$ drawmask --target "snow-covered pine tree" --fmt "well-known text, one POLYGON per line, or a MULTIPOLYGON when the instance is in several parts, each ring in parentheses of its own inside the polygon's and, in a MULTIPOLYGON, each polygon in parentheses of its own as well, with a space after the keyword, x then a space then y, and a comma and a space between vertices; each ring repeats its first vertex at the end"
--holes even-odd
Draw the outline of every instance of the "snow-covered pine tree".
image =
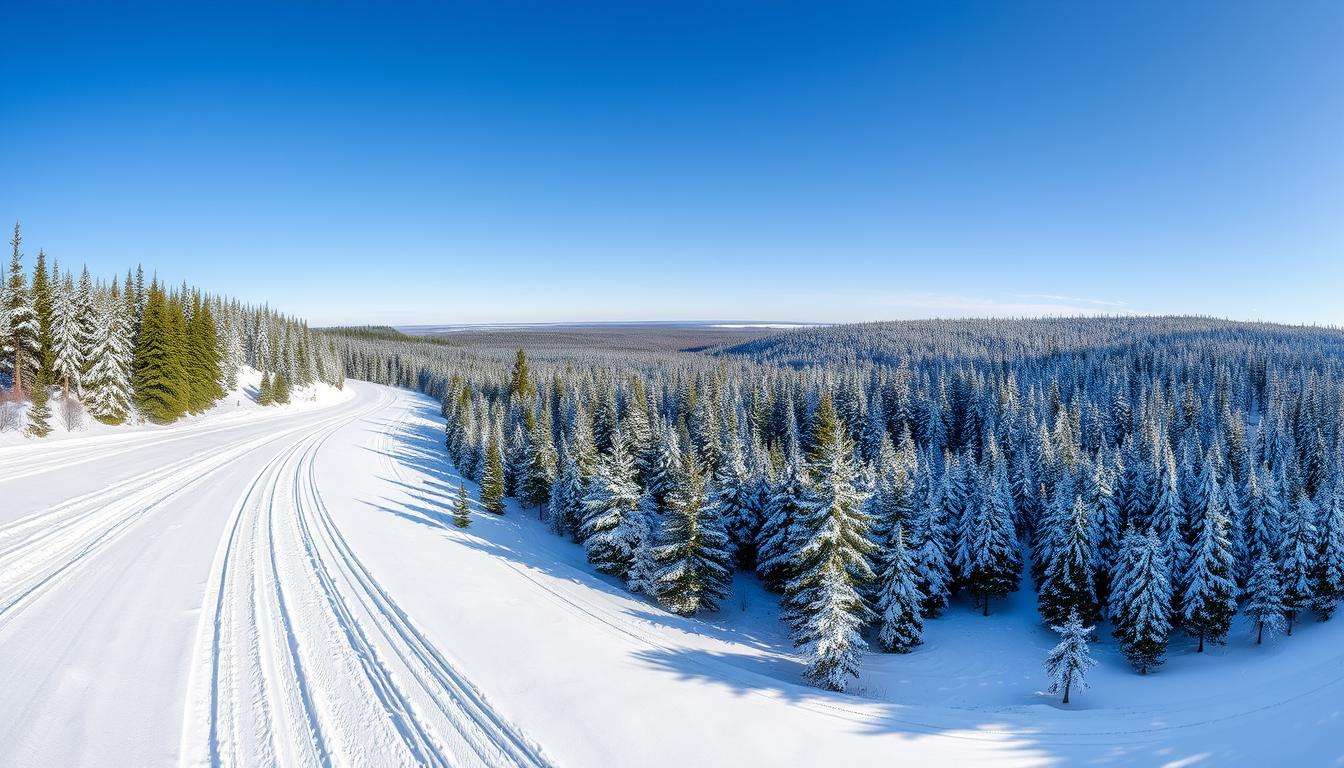
POLYGON ((522 474, 519 485, 520 499, 525 506, 536 506, 539 511, 544 511, 549 500, 551 487, 556 477, 556 457, 549 420, 544 418, 535 418, 525 434, 524 459, 521 470, 522 474))
POLYGON ((1085 626, 1077 614, 1071 614, 1064 625, 1052 627, 1061 636, 1061 642, 1048 653, 1045 663, 1047 676, 1051 679, 1050 693, 1063 694, 1062 704, 1069 704, 1072 689, 1086 689, 1088 685, 1085 678, 1086 673, 1097 664, 1090 654, 1089 636, 1095 627, 1085 626))
POLYGON ((521 419, 514 419, 512 428, 507 430, 508 438, 505 442, 503 456, 505 497, 519 498, 521 481, 526 474, 528 461, 527 450, 527 436, 521 419))
POLYGON ((283 371, 278 371, 273 380, 273 388, 272 395, 274 403, 283 405, 290 402, 292 390, 292 381, 291 376, 283 371))
POLYGON ((1259 553, 1256 558, 1248 580, 1243 611, 1253 624, 1255 630, 1256 644, 1261 644, 1266 630, 1272 635, 1285 630, 1286 622, 1284 607, 1284 596, 1278 570, 1266 553, 1259 553))
POLYGON ((471 520, 469 501, 464 485, 460 483, 454 503, 452 517, 453 524, 459 528, 466 528, 470 526, 471 520))
POLYGON ((1314 593, 1310 604, 1320 620, 1325 621, 1330 619, 1344 595, 1344 458, 1340 458, 1335 465, 1333 486, 1325 496, 1317 533, 1319 545, 1313 576, 1314 593))
POLYGON ((501 451, 502 437, 498 420, 492 420, 488 440, 485 446, 485 455, 479 484, 481 501, 486 511, 502 515, 505 510, 503 499, 505 494, 504 481, 504 469, 501 451))
POLYGON ((1110 584, 1108 565, 1114 562, 1121 542, 1120 513, 1115 502, 1110 473, 1104 449, 1099 449, 1090 471, 1084 475, 1082 486, 1082 497, 1088 511, 1088 519, 1092 529, 1091 537, 1095 547, 1095 555, 1093 559, 1094 575, 1098 600, 1103 609, 1108 603, 1110 584))
POLYGON ((676 484, 664 501, 667 507, 662 522, 659 544, 653 553, 658 565, 656 580, 658 600, 670 611, 688 616, 700 611, 714 611, 730 592, 733 565, 732 545, 718 506, 708 498, 695 454, 688 451, 682 460, 676 484))
POLYGON ((795 524, 802 512, 808 481, 797 452, 791 452, 786 459, 778 481, 774 487, 767 507, 766 518, 759 535, 758 554, 756 571, 768 588, 780 591, 795 575, 796 556, 800 532, 795 524))
POLYGON ((637 510, 641 490, 636 483, 633 461, 627 452, 618 430, 612 435, 610 452, 599 459, 595 472, 587 484, 587 490, 582 502, 584 518, 580 527, 580 536, 589 561, 600 571, 624 578, 631 563, 633 542, 628 539, 629 529, 624 518, 637 510))
POLYGON ((824 687, 842 692, 851 678, 857 675, 860 654, 867 646, 859 630, 873 616, 859 588, 874 576, 869 559, 875 547, 869 536, 870 522, 863 511, 863 497, 855 487, 856 472, 852 462, 853 452, 842 430, 826 428, 821 433, 826 442, 816 447, 810 464, 813 483, 807 489, 796 521, 799 546, 795 558, 795 574, 786 586, 786 615, 793 628, 795 644, 802 650, 807 661, 806 677, 824 687))
POLYGON ((922 642, 924 623, 922 615, 922 596, 916 584, 914 563, 906 546, 904 526, 898 525, 881 555, 883 566, 878 578, 878 591, 877 606, 879 643, 886 652, 906 653, 922 642))
POLYGON ((84 376, 84 396, 89 413, 103 423, 116 424, 123 422, 130 413, 131 390, 128 375, 131 353, 122 301, 106 290, 98 290, 96 297, 96 329, 92 347, 87 358, 87 370, 84 376))
POLYGON ((913 560, 917 587, 921 595, 921 614, 926 618, 937 618, 946 608, 950 599, 950 579, 947 534, 941 518, 941 503, 938 497, 938 486, 931 476, 930 461, 920 462, 916 471, 912 533, 913 560))
POLYGON ((1244 535, 1246 560, 1243 564, 1243 579, 1249 579, 1254 562, 1262 555, 1276 563, 1282 539, 1282 524, 1280 507, 1276 498, 1272 497, 1273 485, 1271 480, 1266 486, 1264 468, 1253 466, 1248 470, 1243 497, 1245 531, 1244 535))
POLYGON ((258 404, 262 406, 269 406, 274 404, 273 387, 270 372, 263 372, 262 377, 259 384, 257 400, 258 404))
POLYGON ((28 411, 26 431, 29 436, 39 438, 47 436, 51 431, 50 420, 52 415, 50 406, 49 389, 46 372, 39 367, 35 372, 33 384, 30 391, 31 405, 28 411))
POLYGON ((1312 576, 1318 549, 1315 521, 1316 508, 1304 490, 1298 493, 1297 502, 1286 516, 1280 563, 1283 591, 1284 610, 1287 624, 1286 633, 1290 637, 1298 614, 1309 607, 1314 591, 1312 576))
POLYGON ((969 553, 967 579, 968 587, 983 610, 983 615, 989 616, 989 599, 1005 597, 1018 588, 1021 565, 1018 543, 1012 518, 1011 493, 1002 462, 997 460, 980 472, 980 489, 971 503, 972 513, 967 533, 967 549, 969 553))
MULTIPOLYGON (((1236 605, 1235 565, 1231 543, 1227 535, 1228 522, 1225 516, 1225 509, 1217 483, 1213 483, 1206 494, 1191 547, 1184 566, 1181 580, 1182 590, 1180 604, 1183 628, 1199 638, 1198 652, 1203 652, 1205 641, 1221 643, 1225 640, 1236 605)), ((1211 475, 1216 469, 1208 469, 1211 475)))
POLYGON ((20 393, 26 392, 33 376, 40 366, 41 351, 37 313, 34 308, 21 261, 22 257, 21 247, 22 239, 20 225, 16 221, 12 242, 12 254, 4 300, 4 308, 7 319, 7 329, 4 337, 0 339, 0 369, 10 373, 13 390, 20 393))
POLYGON ((551 530, 558 535, 569 535, 577 542, 582 512, 582 504, 585 488, 578 466, 566 446, 562 445, 558 462, 558 472, 552 488, 547 509, 547 521, 551 530))
POLYGON ((626 575, 626 587, 632 592, 657 596, 657 576, 659 568, 655 555, 662 535, 663 513, 649 490, 645 489, 634 512, 626 517, 627 536, 632 543, 631 563, 626 575))
POLYGON ((1151 525, 1164 547, 1167 561, 1178 568, 1188 559, 1187 544, 1181 533, 1188 515, 1179 490, 1179 481, 1173 454, 1169 448, 1164 447, 1159 464, 1157 495, 1154 508, 1151 515, 1151 525))
POLYGON ((1132 531, 1124 538, 1112 579, 1113 585, 1109 612, 1114 626, 1113 632, 1128 662, 1143 675, 1162 664, 1172 626, 1172 580, 1165 547, 1151 527, 1146 536, 1132 531))
MULTIPOLYGON (((55 379, 52 319, 54 298, 52 281, 47 269, 46 256, 43 250, 39 249, 34 266, 31 293, 31 303, 37 319, 39 356, 37 371, 43 381, 43 386, 50 386, 55 379)), ((48 392, 43 394, 44 401, 50 401, 48 392)), ((43 406, 49 409, 49 402, 45 402, 43 406)))
POLYGON ((721 441, 719 465, 714 470, 708 489, 710 503, 714 508, 714 517, 723 522, 729 535, 731 548, 739 564, 744 568, 751 569, 755 567, 756 553, 756 539, 761 523, 756 517, 751 497, 753 490, 739 443, 735 437, 730 435, 721 441))
MULTIPOLYGON (((84 265, 73 297, 73 305, 75 321, 75 334, 81 365, 81 374, 88 371, 91 356, 98 340, 99 330, 98 307, 94 282, 88 268, 84 265)), ((82 398, 83 392, 81 388, 80 393, 82 398)))
POLYGON ((1069 526, 1060 546, 1047 566, 1038 596, 1038 608, 1047 626, 1063 625, 1070 614, 1077 614, 1085 624, 1094 625, 1100 620, 1100 606, 1094 583, 1094 546, 1092 535, 1094 528, 1088 517, 1088 508, 1080 495, 1075 499, 1069 526))
POLYGON ((80 373, 83 368, 83 361, 77 341, 77 326, 74 311, 73 294, 73 284, 67 275, 65 278, 56 282, 53 298, 52 325, 53 361, 52 367, 56 382, 60 384, 63 398, 69 398, 72 391, 78 392, 80 384, 80 373))

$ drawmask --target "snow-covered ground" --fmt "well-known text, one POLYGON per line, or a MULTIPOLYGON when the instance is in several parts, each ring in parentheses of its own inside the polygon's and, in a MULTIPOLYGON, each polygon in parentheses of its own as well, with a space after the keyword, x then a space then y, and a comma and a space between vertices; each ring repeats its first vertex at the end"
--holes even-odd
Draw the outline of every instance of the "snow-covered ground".
POLYGON ((461 478, 444 465, 438 404, 414 393, 350 381, 347 400, 331 396, 281 412, 214 413, 175 427, 122 430, 0 448, 0 728, 0 765, 734 765, 1044 764, 1161 765, 1328 765, 1344 761, 1344 619, 1300 626, 1292 638, 1256 649, 1241 625, 1229 644, 1198 656, 1178 640, 1163 670, 1143 678, 1129 671, 1108 639, 1094 647, 1102 663, 1068 709, 1045 696, 1041 660, 1053 637, 1040 628, 1026 590, 982 618, 962 604, 928 626, 926 644, 908 656, 869 655, 855 695, 830 694, 805 686, 776 615, 774 598, 743 576, 722 611, 705 619, 675 618, 590 571, 579 547, 546 532, 533 511, 512 506, 503 518, 478 513, 469 530, 452 528, 446 515, 461 478))
MULTIPOLYGON (((239 369, 235 387, 205 413, 189 415, 171 425, 159 425, 137 420, 118 425, 103 424, 84 413, 83 408, 77 408, 73 419, 67 419, 63 413, 63 402, 56 387, 52 389, 50 426, 51 434, 39 439, 27 437, 21 427, 30 403, 23 403, 18 428, 0 432, 0 450, 7 446, 33 446, 49 442, 148 431, 181 433, 184 427, 200 425, 217 426, 256 418, 272 419, 301 411, 324 407, 354 396, 348 388, 339 390, 321 383, 295 389, 291 394, 290 402, 283 405, 262 406, 257 401, 262 373, 245 365, 239 369)), ((12 404, 3 407, 19 407, 12 404)))

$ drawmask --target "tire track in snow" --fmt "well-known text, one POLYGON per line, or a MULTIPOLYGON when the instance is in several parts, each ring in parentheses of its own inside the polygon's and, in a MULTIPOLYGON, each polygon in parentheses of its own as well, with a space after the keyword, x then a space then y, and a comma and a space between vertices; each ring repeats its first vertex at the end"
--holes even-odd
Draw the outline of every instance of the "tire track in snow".
POLYGON ((442 657, 356 557, 332 519, 319 490, 313 466, 320 448, 343 426, 387 407, 397 399, 380 389, 381 401, 340 423, 308 432, 259 474, 235 510, 234 520, 219 550, 207 604, 215 607, 201 616, 181 743, 182 765, 304 765, 359 764, 532 766, 544 764, 535 750, 485 705, 479 694, 442 657))
MULTIPOLYGON (((196 424, 174 426, 167 430, 147 430, 122 434, 110 434, 79 438, 64 439, 48 445, 33 446, 25 444, 0 448, 0 484, 37 475, 95 462, 133 450, 141 450, 230 430, 255 426, 297 415, 312 414, 315 410, 305 410, 295 414, 282 411, 272 414, 255 415, 250 413, 226 416, 196 424)), ((342 401, 316 410, 339 405, 346 401, 342 401)))
MULTIPOLYGON (((184 493, 247 455, 312 425, 305 424, 285 429, 226 448, 206 450, 99 491, 86 494, 14 522, 0 530, 0 628, 12 621, 25 607, 90 562, 96 554, 124 536, 140 522, 184 493)), ((324 424, 347 417, 337 414, 317 423, 324 424)))

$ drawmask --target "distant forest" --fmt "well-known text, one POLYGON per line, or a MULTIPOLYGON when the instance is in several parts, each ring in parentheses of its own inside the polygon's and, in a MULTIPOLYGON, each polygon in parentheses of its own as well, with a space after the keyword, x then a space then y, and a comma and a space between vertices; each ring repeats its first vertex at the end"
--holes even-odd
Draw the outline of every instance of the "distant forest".
POLYGON ((1160 669, 1170 643, 1225 643, 1239 615, 1254 643, 1310 620, 1329 620, 1344 593, 1344 338, 1338 329, 1242 323, 1198 317, 898 321, 777 333, 700 354, 553 343, 540 333, 514 350, 516 338, 487 335, 472 347, 397 337, 374 331, 331 334, 348 376, 421 390, 443 402, 448 459, 477 484, 486 508, 502 512, 505 495, 539 510, 553 530, 582 544, 592 565, 675 612, 690 615, 718 609, 737 570, 753 572, 776 593, 814 683, 843 691, 870 650, 901 653, 922 642, 924 625, 959 603, 993 619, 995 602, 1028 584, 1049 627, 1107 624, 1114 641, 1140 674, 1160 669))

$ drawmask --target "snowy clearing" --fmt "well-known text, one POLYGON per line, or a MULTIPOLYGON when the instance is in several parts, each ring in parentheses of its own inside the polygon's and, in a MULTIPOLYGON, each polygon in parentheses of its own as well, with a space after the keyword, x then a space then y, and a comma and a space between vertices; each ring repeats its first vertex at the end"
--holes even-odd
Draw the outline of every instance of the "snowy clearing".
POLYGON ((675 617, 592 572, 580 548, 547 532, 535 513, 511 502, 504 518, 477 512, 469 529, 453 529, 447 515, 461 479, 444 464, 438 404, 419 394, 351 381, 348 396, 271 411, 211 415, 167 428, 124 430, 0 448, 0 676, 0 763, 7 765, 704 765, 977 764, 1332 764, 1344 757, 1344 622, 1303 623, 1290 638, 1256 649, 1240 621, 1227 645, 1199 655, 1178 636, 1166 668, 1144 678, 1128 670, 1105 631, 1095 651, 1101 663, 1068 710, 1045 696, 1041 660, 1055 636, 1039 627, 1031 589, 1023 589, 983 619, 961 603, 928 625, 924 644, 907 656, 869 654, 854 695, 830 694, 804 685, 771 596, 742 574, 722 610, 704 620, 675 617))

